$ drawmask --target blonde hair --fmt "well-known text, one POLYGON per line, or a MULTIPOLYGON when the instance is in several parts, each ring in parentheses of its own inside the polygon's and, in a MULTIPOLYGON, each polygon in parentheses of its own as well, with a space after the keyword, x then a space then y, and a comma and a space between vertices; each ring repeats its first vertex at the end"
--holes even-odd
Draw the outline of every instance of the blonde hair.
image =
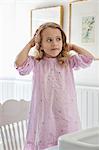
POLYGON ((49 23, 45 23, 40 26, 36 31, 34 35, 36 49, 38 52, 36 56, 34 57, 38 60, 39 60, 43 59, 44 55, 44 52, 41 48, 41 39, 42 41, 41 36, 41 32, 45 29, 49 27, 54 28, 56 28, 60 30, 61 32, 62 37, 62 41, 63 45, 62 46, 62 50, 57 57, 56 57, 58 61, 60 64, 65 64, 63 63, 67 60, 68 56, 68 44, 66 42, 66 36, 64 32, 61 27, 57 24, 52 22, 47 22, 49 23))

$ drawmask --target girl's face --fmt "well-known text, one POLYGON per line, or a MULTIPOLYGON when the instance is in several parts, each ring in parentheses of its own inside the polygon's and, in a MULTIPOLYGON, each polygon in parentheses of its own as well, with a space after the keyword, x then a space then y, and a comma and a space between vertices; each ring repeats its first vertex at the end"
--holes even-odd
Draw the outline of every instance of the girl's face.
POLYGON ((41 35, 42 39, 41 44, 41 49, 44 50, 46 58, 47 57, 56 57, 62 50, 62 38, 61 31, 59 29, 55 28, 48 27, 42 31, 41 35))

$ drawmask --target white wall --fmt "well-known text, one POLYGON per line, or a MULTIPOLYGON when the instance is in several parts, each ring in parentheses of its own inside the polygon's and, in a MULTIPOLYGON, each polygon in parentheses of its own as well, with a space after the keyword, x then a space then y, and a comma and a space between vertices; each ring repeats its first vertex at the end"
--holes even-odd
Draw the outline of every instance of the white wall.
POLYGON ((5 2, 1 2, 0 0, 0 77, 5 75, 7 77, 8 74, 12 74, 11 73, 13 69, 13 65, 12 64, 14 60, 14 56, 15 44, 15 6, 14 2, 10 2, 10 3, 3 1, 5 2), (7 69, 8 68, 10 69, 7 69))

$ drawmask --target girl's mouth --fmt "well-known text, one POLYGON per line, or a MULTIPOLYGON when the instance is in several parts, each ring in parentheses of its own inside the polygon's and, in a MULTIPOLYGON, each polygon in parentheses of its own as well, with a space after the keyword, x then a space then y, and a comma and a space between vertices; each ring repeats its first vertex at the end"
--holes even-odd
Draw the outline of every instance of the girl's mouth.
POLYGON ((53 50, 60 50, 57 48, 52 48, 54 49, 50 49, 53 50))

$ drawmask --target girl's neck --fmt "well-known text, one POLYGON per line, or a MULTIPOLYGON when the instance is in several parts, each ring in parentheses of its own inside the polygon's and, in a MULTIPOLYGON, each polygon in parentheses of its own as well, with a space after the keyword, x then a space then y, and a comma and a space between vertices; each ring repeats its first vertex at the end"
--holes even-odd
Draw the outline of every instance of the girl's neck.
POLYGON ((47 58, 55 58, 57 57, 53 57, 47 54, 45 54, 44 57, 47 58))

